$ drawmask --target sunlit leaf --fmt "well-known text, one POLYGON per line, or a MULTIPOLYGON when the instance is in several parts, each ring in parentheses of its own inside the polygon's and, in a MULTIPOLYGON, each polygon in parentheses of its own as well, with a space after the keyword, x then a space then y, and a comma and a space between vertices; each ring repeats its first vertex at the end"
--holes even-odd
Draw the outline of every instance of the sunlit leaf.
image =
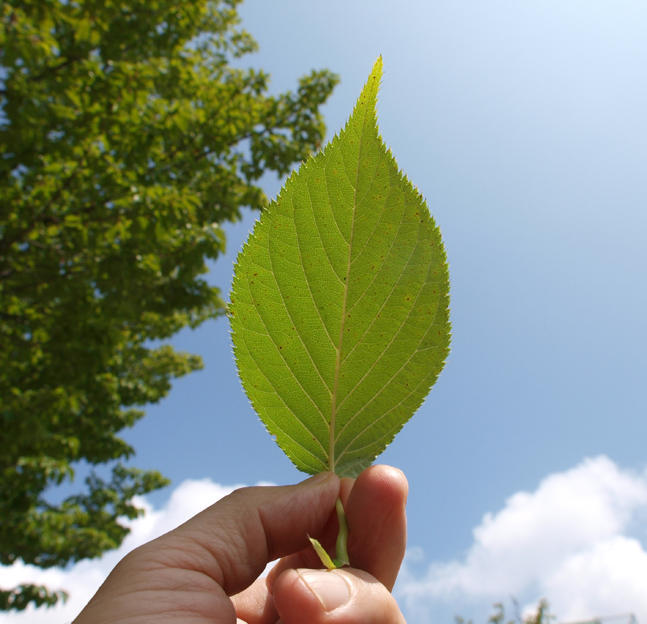
POLYGON ((331 469, 342 476, 355 476, 373 461, 420 406, 443 367, 450 343, 448 267, 440 233, 421 195, 405 177, 379 135, 376 117, 376 103, 383 65, 379 58, 346 126, 321 153, 305 162, 287 181, 275 202, 264 212, 238 258, 231 295, 230 316, 235 357, 245 392, 271 434, 297 467, 308 474, 331 469))

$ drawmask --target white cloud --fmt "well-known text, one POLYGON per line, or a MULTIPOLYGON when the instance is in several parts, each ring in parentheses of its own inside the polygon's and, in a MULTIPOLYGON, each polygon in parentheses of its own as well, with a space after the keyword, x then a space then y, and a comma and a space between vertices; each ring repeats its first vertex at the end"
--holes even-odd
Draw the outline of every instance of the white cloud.
POLYGON ((155 510, 145 498, 137 498, 137 504, 146 511, 145 515, 130 522, 131 531, 118 550, 106 554, 101 559, 81 562, 64 570, 57 568, 46 570, 18 563, 10 567, 0 567, 0 587, 10 587, 29 582, 47 585, 50 589, 65 588, 71 596, 67 604, 48 609, 29 609, 20 613, 0 614, 0 624, 64 624, 73 620, 89 600, 118 561, 135 548, 173 529, 240 486, 224 486, 205 480, 185 480, 172 493, 164 508, 155 510))
POLYGON ((647 477, 619 469, 611 460, 602 456, 586 460, 573 469, 546 477, 534 492, 518 492, 508 499, 503 509, 495 514, 486 514, 481 524, 474 531, 474 542, 463 560, 431 564, 425 576, 416 578, 407 568, 406 560, 398 592, 411 611, 422 618, 434 611, 436 605, 453 605, 458 612, 465 605, 485 604, 506 599, 510 595, 535 602, 542 596, 547 597, 561 622, 630 611, 647 624, 647 553, 641 543, 627 534, 633 520, 647 509, 647 477))
POLYGON ((634 612, 642 623, 647 622, 647 553, 638 540, 619 535, 602 542, 585 551, 568 558, 553 575, 544 581, 544 593, 552 597, 555 608, 560 614, 560 619, 571 621, 582 618, 582 613, 595 614, 610 614, 618 612, 634 612))

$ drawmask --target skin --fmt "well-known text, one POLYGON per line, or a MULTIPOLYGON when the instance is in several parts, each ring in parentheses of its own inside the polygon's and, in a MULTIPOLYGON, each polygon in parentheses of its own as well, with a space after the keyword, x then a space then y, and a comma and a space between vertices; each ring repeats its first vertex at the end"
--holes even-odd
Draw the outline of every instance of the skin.
POLYGON ((373 466, 361 473, 357 479, 340 479, 332 473, 323 473, 294 486, 243 488, 224 498, 176 529, 128 554, 116 567, 73 624, 321 624, 406 624, 391 592, 405 551, 407 482, 402 472, 387 466, 373 466), (339 495, 343 502, 350 530, 348 549, 353 568, 325 571, 308 541, 308 535, 315 537, 329 550, 334 546, 337 528, 334 504, 339 495), (281 558, 266 578, 258 578, 268 562, 281 558))

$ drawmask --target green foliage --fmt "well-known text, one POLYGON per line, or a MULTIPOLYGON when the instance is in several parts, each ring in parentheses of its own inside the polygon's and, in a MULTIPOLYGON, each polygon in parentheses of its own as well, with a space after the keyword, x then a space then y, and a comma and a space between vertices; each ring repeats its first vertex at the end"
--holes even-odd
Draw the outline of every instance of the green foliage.
POLYGON ((0 611, 24 611, 30 603, 36 607, 44 606, 49 607, 54 606, 59 600, 66 601, 68 597, 67 593, 62 591, 53 592, 44 587, 31 584, 22 584, 12 590, 0 590, 0 611))
MULTIPOLYGON (((207 264, 224 250, 225 239, 219 223, 239 219, 241 206, 263 207, 267 200, 256 182, 266 170, 281 175, 319 146, 325 129, 318 109, 336 84, 336 76, 321 70, 301 79, 297 92, 267 96, 268 76, 261 71, 232 69, 229 61, 255 49, 254 40, 238 26, 237 0, 7 0, 0 5, 0 100, 0 514, 0 564, 21 560, 44 567, 96 556, 120 543, 125 533, 117 518, 137 513, 128 500, 167 483, 159 474, 115 466, 112 481, 90 476, 85 493, 53 506, 43 498, 47 488, 73 476, 74 461, 95 465, 129 458, 134 450, 117 435, 144 415, 138 407, 166 396, 172 379, 202 367, 200 358, 152 343, 221 315, 225 307, 218 290, 204 280, 207 264)), ((14 608, 34 592, 5 593, 4 608, 14 608)))
POLYGON ((440 234, 422 197, 400 170, 378 134, 375 105, 383 66, 379 58, 344 130, 318 155, 310 159, 288 179, 278 197, 262 215, 238 259, 231 295, 230 317, 235 355, 244 389, 268 429, 297 468, 309 474, 331 469, 341 476, 355 476, 381 453, 424 400, 444 365, 450 343, 448 266, 440 234))

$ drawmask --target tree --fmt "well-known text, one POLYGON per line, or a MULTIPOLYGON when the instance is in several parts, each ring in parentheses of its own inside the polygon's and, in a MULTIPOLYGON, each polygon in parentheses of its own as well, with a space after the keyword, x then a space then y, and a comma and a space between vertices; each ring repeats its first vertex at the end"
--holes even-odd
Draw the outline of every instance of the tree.
MULTIPOLYGON (((120 544, 127 532, 118 519, 138 515, 131 499, 168 483, 159 473, 124 466, 134 450, 117 435, 144 415, 139 406, 158 401, 168 393, 171 380, 201 367, 200 358, 150 343, 166 339, 185 326, 194 327, 226 311, 218 290, 205 282, 206 261, 216 259, 226 245, 220 223, 239 219, 241 206, 261 209, 267 201, 257 182, 266 170, 282 175, 320 145, 325 129, 319 110, 336 84, 337 77, 325 70, 301 78, 296 92, 269 96, 267 73, 232 68, 231 61, 255 49, 255 42, 239 25, 236 0, 8 0, 0 7, 0 153, 0 541, 0 564, 9 565, 19 559, 44 568, 98 556, 120 544), (59 504, 47 502, 47 489, 73 477, 76 462, 112 466, 110 480, 91 473, 84 490, 59 504)), ((0 592, 0 611, 56 602, 61 594, 30 585, 0 592)))

